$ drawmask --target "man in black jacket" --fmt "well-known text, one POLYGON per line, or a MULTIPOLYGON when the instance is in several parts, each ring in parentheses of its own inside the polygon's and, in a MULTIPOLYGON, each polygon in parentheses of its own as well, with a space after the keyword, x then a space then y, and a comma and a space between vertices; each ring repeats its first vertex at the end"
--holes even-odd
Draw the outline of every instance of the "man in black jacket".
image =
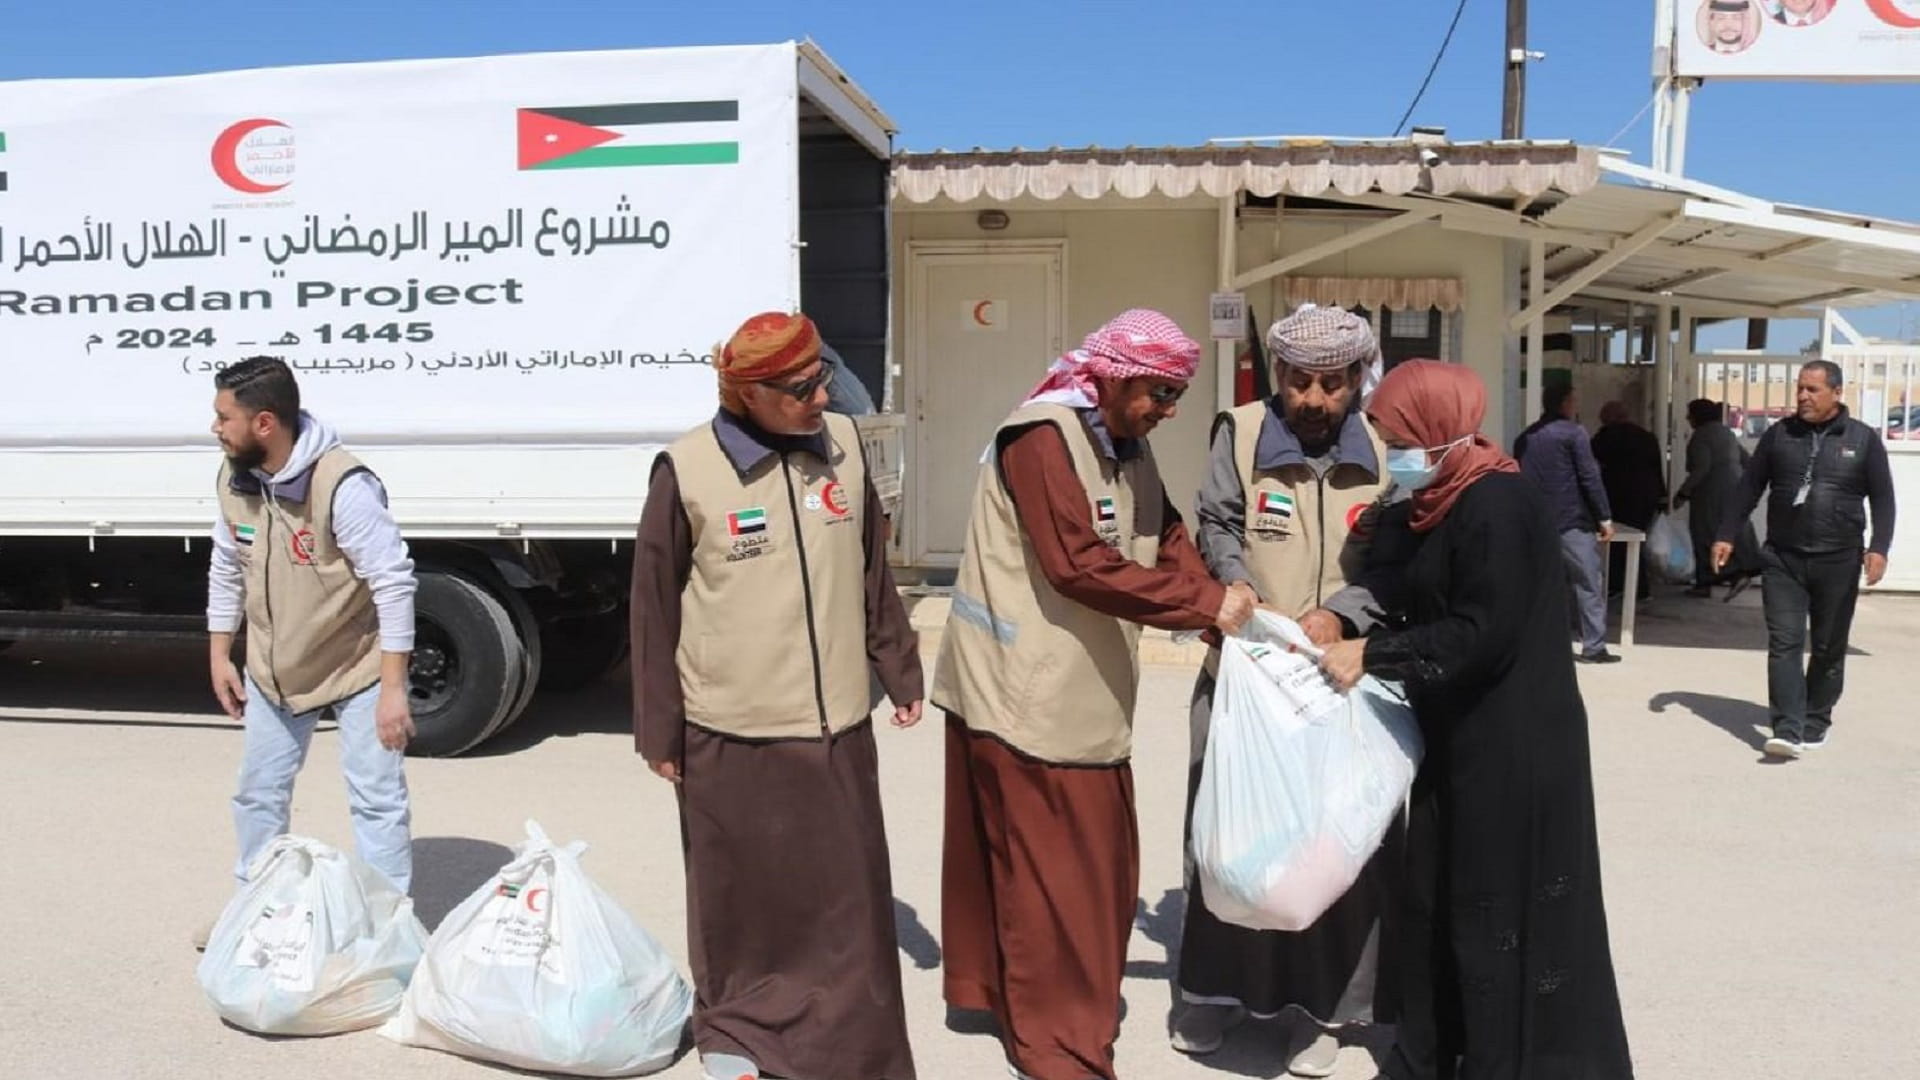
MULTIPOLYGON (((1591 450, 1601 472, 1603 484, 1616 523, 1644 531, 1650 529, 1667 500, 1664 455, 1657 437, 1633 421, 1627 407, 1621 401, 1609 401, 1600 412, 1601 429, 1591 438, 1591 450)), ((1616 594, 1624 592, 1627 545, 1609 545, 1609 591, 1616 594)), ((1650 598, 1650 575, 1639 577, 1638 599, 1650 598)))
POLYGON ((1763 748, 1768 756, 1792 759, 1826 744, 1832 711, 1842 693, 1849 632, 1857 600, 1862 566, 1870 587, 1883 578, 1895 524, 1895 497, 1886 448, 1873 428, 1852 419, 1840 401, 1843 372, 1829 361, 1805 364, 1797 380, 1797 416, 1767 429, 1743 475, 1738 496, 1722 520, 1711 556, 1717 574, 1734 554, 1734 539, 1765 493, 1769 493, 1767 540, 1764 553, 1764 606, 1769 635, 1769 694, 1774 732, 1763 748), (1872 503, 1872 534, 1863 556, 1862 542, 1867 526, 1866 502, 1872 503), (1811 661, 1801 667, 1811 624, 1811 661))

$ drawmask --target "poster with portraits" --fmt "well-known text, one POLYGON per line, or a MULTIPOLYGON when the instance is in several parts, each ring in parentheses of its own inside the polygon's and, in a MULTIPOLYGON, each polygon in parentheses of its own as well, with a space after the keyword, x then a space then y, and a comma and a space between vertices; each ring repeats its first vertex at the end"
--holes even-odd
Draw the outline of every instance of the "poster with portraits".
POLYGON ((1892 81, 1920 79, 1920 0, 1664 0, 1672 5, 1675 30, 1674 75, 1702 78, 1892 81))

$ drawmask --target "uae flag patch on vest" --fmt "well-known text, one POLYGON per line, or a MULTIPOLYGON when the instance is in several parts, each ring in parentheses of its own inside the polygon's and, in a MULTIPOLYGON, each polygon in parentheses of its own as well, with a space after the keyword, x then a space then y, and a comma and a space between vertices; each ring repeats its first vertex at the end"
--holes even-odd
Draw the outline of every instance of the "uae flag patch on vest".
POLYGON ((1110 523, 1116 520, 1116 513, 1115 500, 1111 497, 1101 497, 1096 502, 1096 522, 1101 523, 1110 523))
POLYGON ((244 546, 251 546, 255 539, 255 526, 235 523, 232 527, 233 538, 237 544, 244 546))
POLYGON ((1263 490, 1258 498, 1258 514, 1276 516, 1290 520, 1294 514, 1294 500, 1289 494, 1263 490))
POLYGON ((730 535, 737 537, 765 532, 767 526, 765 509, 760 507, 752 507, 731 512, 726 516, 730 535))

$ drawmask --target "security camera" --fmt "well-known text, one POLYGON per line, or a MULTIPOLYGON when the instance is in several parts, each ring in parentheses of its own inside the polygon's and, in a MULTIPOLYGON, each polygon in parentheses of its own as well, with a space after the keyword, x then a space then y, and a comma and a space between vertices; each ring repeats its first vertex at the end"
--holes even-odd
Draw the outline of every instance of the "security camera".
POLYGON ((1433 148, 1424 146, 1419 149, 1419 158, 1423 166, 1430 168, 1440 163, 1440 156, 1433 148))

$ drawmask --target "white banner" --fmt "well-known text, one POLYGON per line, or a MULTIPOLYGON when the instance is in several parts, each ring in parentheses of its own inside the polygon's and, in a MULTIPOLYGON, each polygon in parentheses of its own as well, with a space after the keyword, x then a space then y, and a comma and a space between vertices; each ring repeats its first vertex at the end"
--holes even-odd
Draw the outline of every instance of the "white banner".
POLYGON ((796 48, 791 45, 542 55, 266 70, 159 79, 0 83, 0 445, 205 442, 217 369, 249 354, 280 355, 298 370, 306 403, 352 437, 455 443, 499 440, 661 442, 711 416, 716 400, 710 353, 748 314, 798 305, 796 48))
POLYGON ((1920 78, 1920 0, 1661 0, 1671 4, 1677 37, 1673 73, 1685 77, 1750 79, 1907 80, 1920 78))

